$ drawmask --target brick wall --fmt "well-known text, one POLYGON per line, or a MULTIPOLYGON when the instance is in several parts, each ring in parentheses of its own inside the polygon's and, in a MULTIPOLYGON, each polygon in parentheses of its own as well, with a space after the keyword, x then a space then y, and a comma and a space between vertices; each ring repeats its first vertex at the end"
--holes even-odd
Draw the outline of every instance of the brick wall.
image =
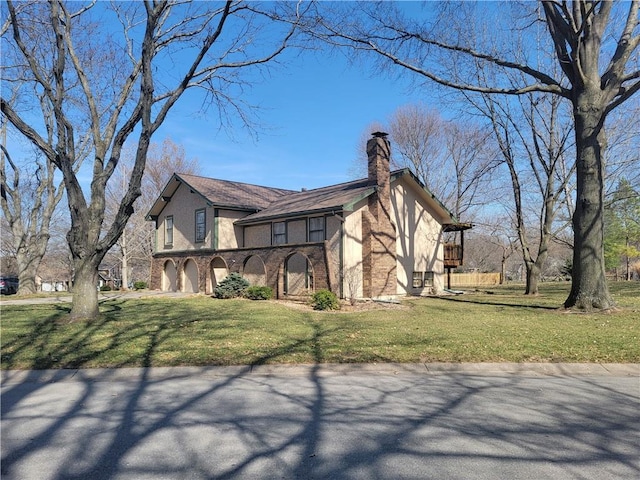
POLYGON ((212 294, 211 266, 214 259, 221 258, 227 266, 228 272, 243 273, 243 267, 247 259, 255 255, 259 257, 265 265, 266 285, 274 289, 276 298, 282 298, 284 294, 284 273, 286 260, 294 254, 299 253, 307 257, 312 266, 315 290, 324 288, 339 293, 338 282, 336 275, 328 265, 327 242, 318 243, 291 244, 280 246, 273 246, 258 248, 245 248, 230 250, 205 250, 178 252, 166 252, 155 254, 152 261, 151 288, 158 290, 162 288, 162 279, 165 263, 170 260, 176 265, 177 273, 177 291, 182 290, 183 286, 182 282, 184 267, 187 261, 191 260, 195 262, 198 268, 198 288, 200 293, 212 294))

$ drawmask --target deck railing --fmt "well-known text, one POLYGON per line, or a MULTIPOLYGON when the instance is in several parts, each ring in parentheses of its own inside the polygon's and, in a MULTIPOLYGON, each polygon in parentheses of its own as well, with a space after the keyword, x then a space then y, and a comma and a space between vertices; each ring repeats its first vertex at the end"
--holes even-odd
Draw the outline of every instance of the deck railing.
POLYGON ((461 244, 446 243, 444 246, 444 266, 447 268, 455 268, 462 265, 463 261, 463 248, 461 244))

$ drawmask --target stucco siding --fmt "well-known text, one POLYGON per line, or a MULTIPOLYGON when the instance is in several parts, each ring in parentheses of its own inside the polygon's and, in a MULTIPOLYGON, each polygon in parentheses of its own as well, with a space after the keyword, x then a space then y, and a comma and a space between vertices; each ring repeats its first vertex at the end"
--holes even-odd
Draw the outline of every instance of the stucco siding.
POLYGON ((339 216, 335 215, 326 217, 326 230, 325 234, 327 249, 327 260, 332 277, 331 284, 336 286, 337 290, 335 293, 344 297, 344 291, 340 283, 341 270, 342 264, 341 251, 342 247, 341 242, 342 238, 341 234, 342 228, 342 222, 339 216))
POLYGON ((213 248, 220 249, 232 249, 242 247, 242 227, 233 225, 235 221, 248 215, 248 212, 219 209, 218 211, 217 224, 217 241, 213 246, 213 248))
POLYGON ((189 188, 181 185, 174 194, 171 200, 162 211, 158 220, 157 252, 195 250, 202 248, 210 248, 212 241, 212 229, 214 222, 214 211, 201 196, 195 193, 191 193, 189 188), (203 242, 195 243, 195 212, 201 209, 205 209, 205 238, 203 242), (173 219, 173 244, 168 244, 166 240, 166 220, 170 215, 173 219))
POLYGON ((396 246, 398 283, 397 288, 398 294, 416 294, 427 293, 427 290, 442 290, 444 283, 443 248, 442 241, 442 226, 434 217, 430 207, 417 191, 405 181, 401 180, 392 184, 391 198, 397 234, 396 246), (414 288, 412 284, 413 272, 434 272, 434 288, 414 288))
POLYGON ((260 225, 244 226, 244 247, 249 247, 251 248, 271 245, 271 224, 264 224, 260 225))
POLYGON ((305 219, 301 219, 297 220, 292 220, 287 222, 287 243, 305 243, 307 240, 307 224, 305 219))
POLYGON ((337 247, 340 239, 340 234, 342 223, 341 218, 337 215, 334 215, 326 217, 326 232, 325 236, 330 245, 337 247))
POLYGON ((343 296, 346 298, 363 298, 362 282, 363 276, 363 267, 362 256, 363 252, 362 237, 362 212, 368 209, 366 199, 357 203, 353 211, 345 215, 343 246, 343 263, 342 267, 343 283, 343 296))

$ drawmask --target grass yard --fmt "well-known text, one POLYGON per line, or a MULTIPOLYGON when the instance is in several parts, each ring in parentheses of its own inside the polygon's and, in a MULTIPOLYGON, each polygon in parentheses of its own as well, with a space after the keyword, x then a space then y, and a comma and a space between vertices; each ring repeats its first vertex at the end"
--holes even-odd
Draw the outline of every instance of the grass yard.
POLYGON ((611 283, 611 290, 620 308, 610 313, 569 313, 557 308, 567 296, 568 284, 543 284, 539 297, 524 297, 521 286, 508 286, 450 297, 402 299, 401 305, 370 304, 365 308, 332 312, 316 312, 305 306, 273 301, 219 300, 204 296, 188 298, 111 299, 101 303, 101 318, 93 323, 67 324, 64 319, 70 304, 28 305, 3 305, 1 312, 1 369, 34 369, 65 368, 312 363, 400 362, 640 362, 640 283, 611 283))

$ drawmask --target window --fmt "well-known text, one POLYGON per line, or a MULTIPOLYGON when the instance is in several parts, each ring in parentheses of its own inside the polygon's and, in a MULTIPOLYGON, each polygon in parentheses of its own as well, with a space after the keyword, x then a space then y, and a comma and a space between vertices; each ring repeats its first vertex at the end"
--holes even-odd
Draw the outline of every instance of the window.
POLYGON ((274 222, 273 225, 273 245, 284 244, 287 242, 286 229, 286 222, 274 222))
POLYGON ((434 271, 421 272, 417 272, 413 271, 412 284, 413 288, 417 288, 430 287, 434 285, 434 271))
POLYGON ((206 231, 205 214, 205 209, 199 209, 201 210, 196 210, 195 215, 195 242, 205 242, 206 231))
POLYGON ((309 242, 319 242, 325 240, 324 225, 324 217, 315 217, 313 218, 309 218, 309 242))
POLYGON ((172 245, 173 243, 173 216, 167 216, 165 219, 165 245, 172 245))
POLYGON ((433 271, 429 271, 424 273, 424 285, 425 287, 434 285, 434 273, 433 271))

